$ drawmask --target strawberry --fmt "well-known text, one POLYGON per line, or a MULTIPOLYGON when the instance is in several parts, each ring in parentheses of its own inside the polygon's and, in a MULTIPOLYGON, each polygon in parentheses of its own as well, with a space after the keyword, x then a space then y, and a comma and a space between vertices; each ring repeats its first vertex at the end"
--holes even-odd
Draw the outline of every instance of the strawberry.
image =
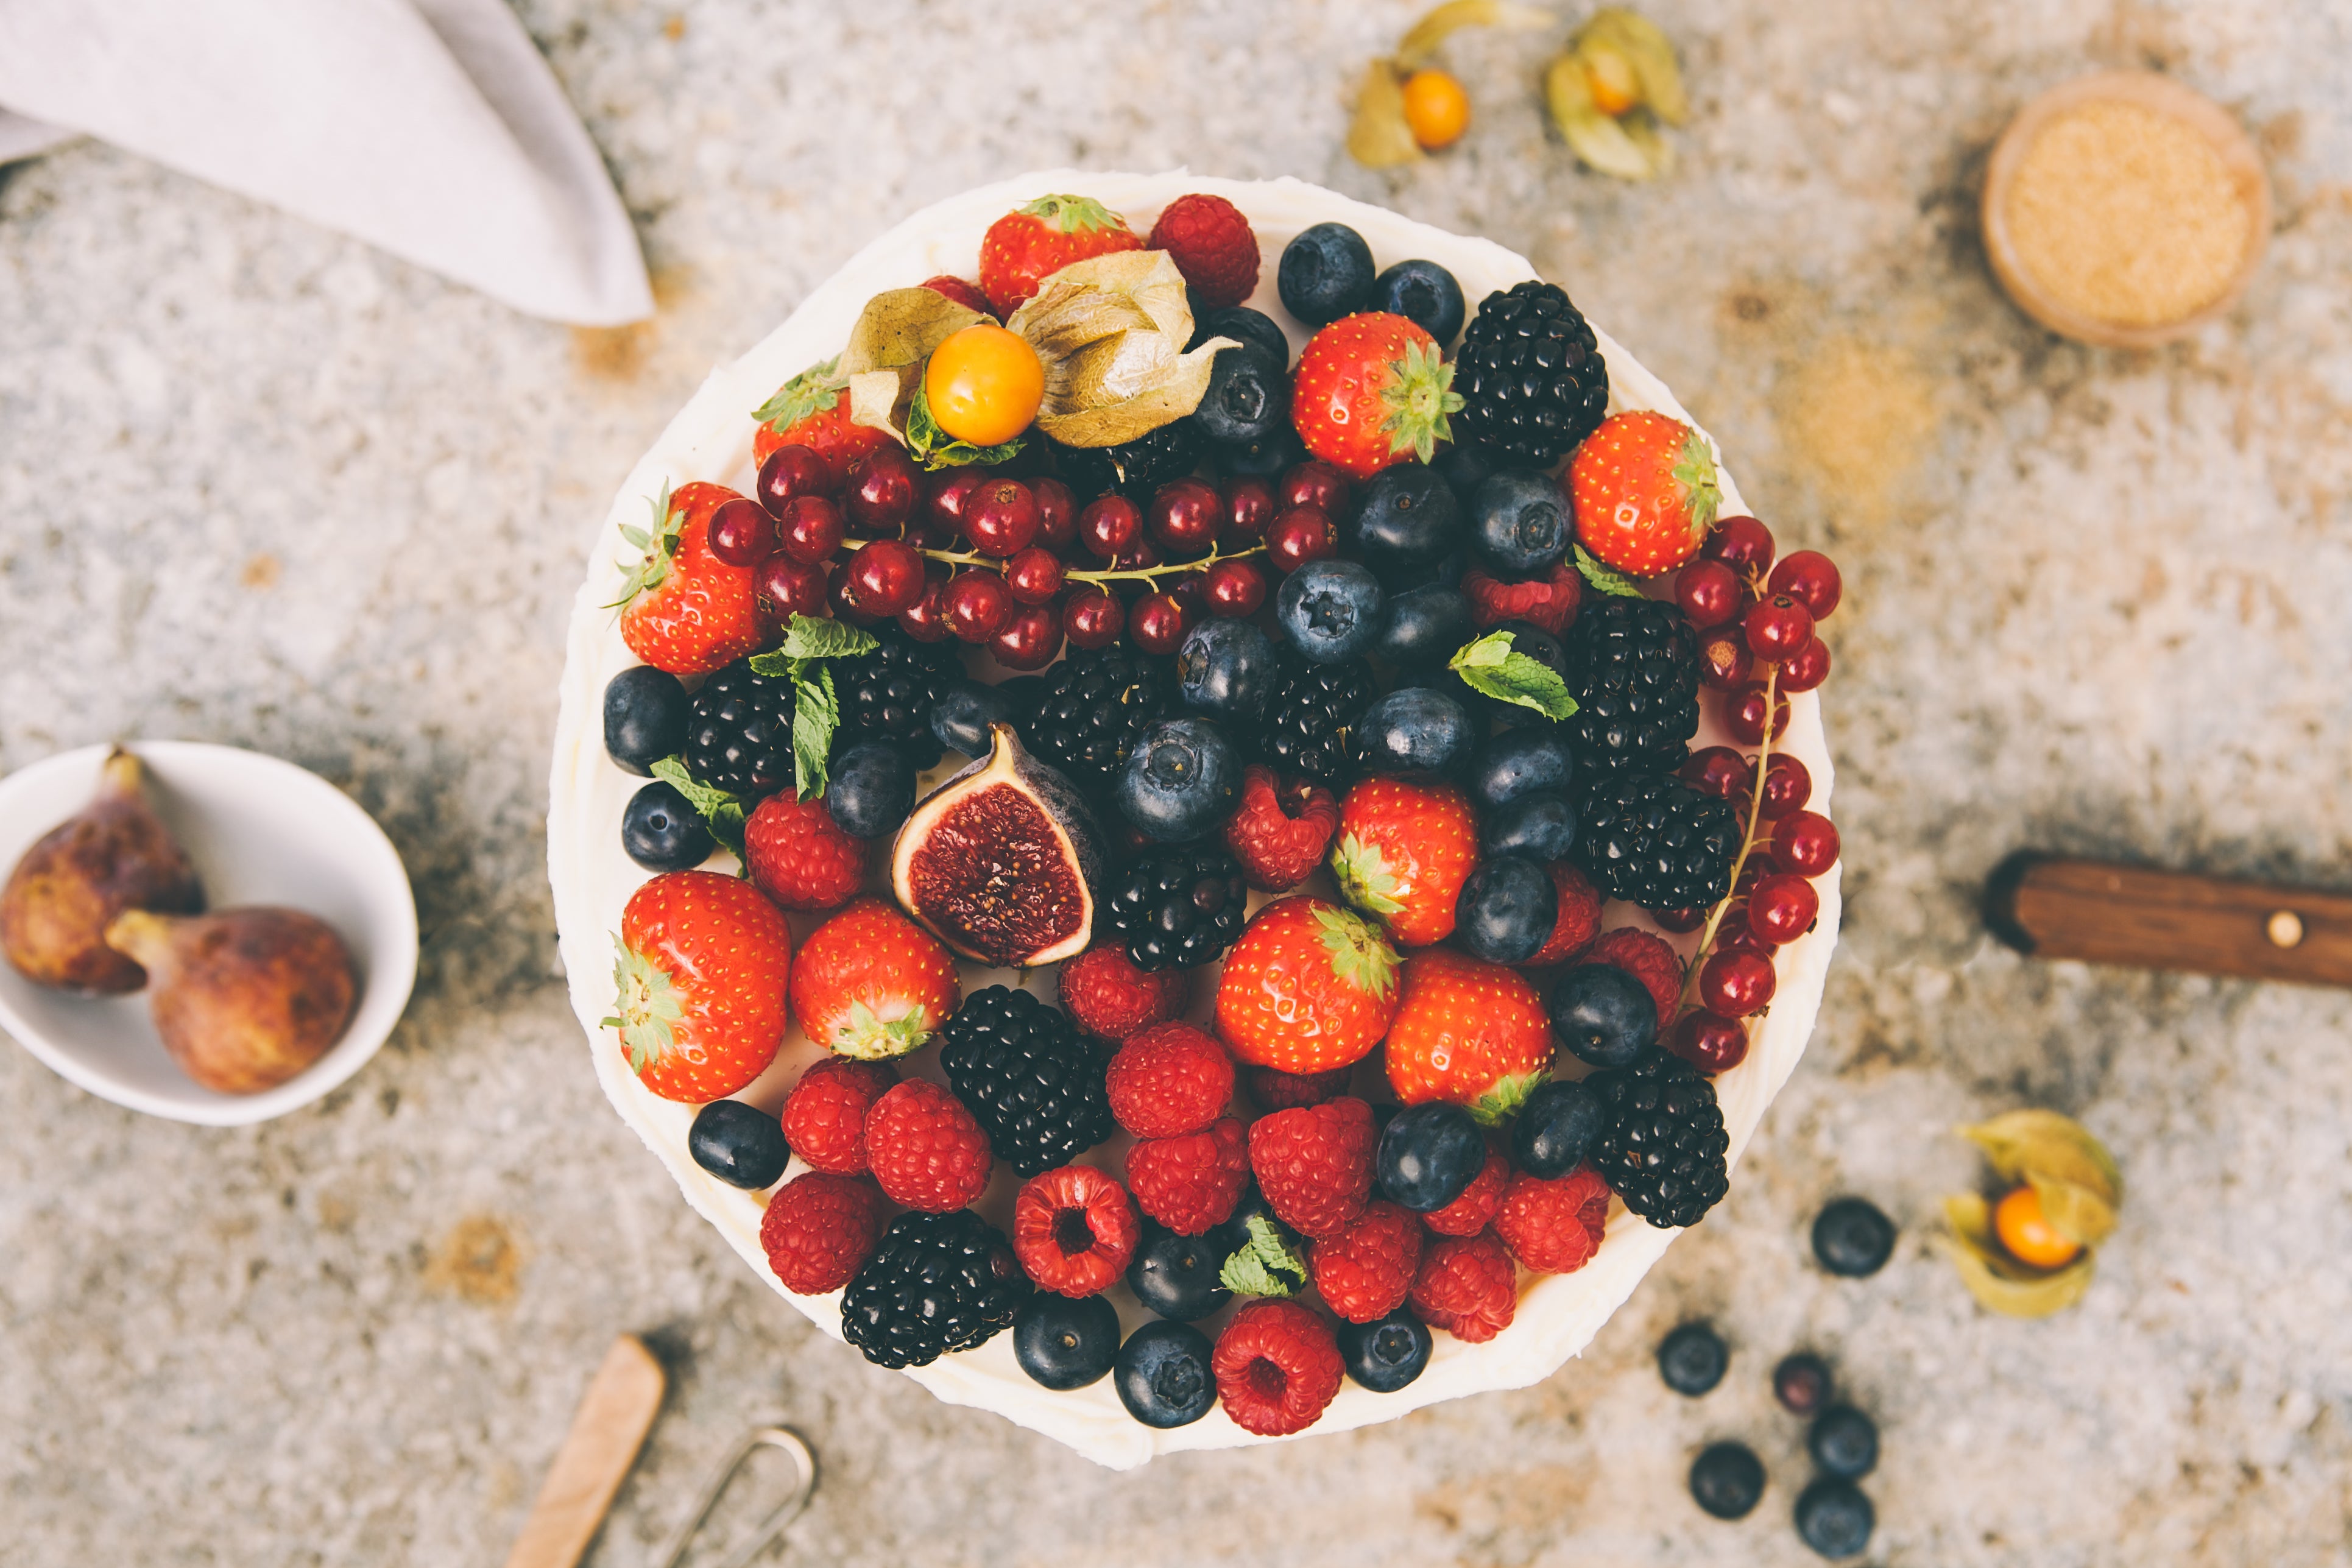
POLYGON ((1662 1037, 1676 1016, 1685 978, 1683 963, 1673 948, 1658 936, 1634 927, 1622 927, 1601 933, 1578 960, 1578 965, 1605 963, 1631 973, 1649 991, 1655 1005, 1662 1037))
POLYGON ((856 900, 813 932, 803 943, 791 980, 792 1009, 809 1038, 839 1055, 865 1060, 905 1056, 927 1043, 961 1001, 955 962, 943 945, 884 900, 870 897, 856 900))
POLYGON ((1454 931, 1458 895, 1478 858, 1475 812, 1464 792, 1449 784, 1373 776, 1351 787, 1341 808, 1339 837, 1330 860, 1343 899, 1354 908, 1381 918, 1401 945, 1416 948, 1441 942, 1454 931))
POLYGON ((1598 560, 1632 576, 1645 577, 1675 570, 1696 553, 1714 526, 1722 498, 1715 459, 1707 438, 1683 422, 1651 411, 1632 411, 1611 416, 1577 448, 1567 475, 1578 539, 1598 560))
POLYGON ((1342 318, 1318 331, 1301 353, 1293 383, 1293 426, 1311 454, 1360 480, 1409 458, 1431 461, 1436 442, 1453 437, 1448 415, 1464 405, 1452 387, 1454 371, 1429 333, 1406 317, 1384 312, 1362 312, 1342 318))
POLYGON ((1536 1273, 1572 1273, 1591 1260, 1601 1243, 1612 1194, 1602 1179, 1588 1165, 1559 1179, 1547 1180, 1524 1173, 1512 1176, 1494 1222, 1495 1232, 1519 1263, 1536 1273))
POLYGON ((1349 1322, 1367 1323, 1385 1316, 1402 1305, 1418 1268, 1423 1244, 1422 1224, 1414 1215, 1390 1202, 1375 1199, 1355 1221, 1327 1239, 1310 1244, 1308 1264, 1318 1294, 1333 1311, 1349 1322))
POLYGON ((992 306, 976 283, 952 275, 942 274, 926 279, 921 286, 971 310, 993 315, 992 306))
POLYGON ((1056 981, 1062 1006, 1084 1031, 1102 1038, 1121 1042, 1144 1027, 1181 1016, 1190 1001, 1190 971, 1181 967, 1146 972, 1138 968, 1123 945, 1114 941, 1093 948, 1061 965, 1056 981))
POLYGON ((1601 897, 1582 870, 1570 861, 1554 861, 1548 868, 1556 890, 1558 910, 1553 931, 1541 948, 1519 966, 1528 969, 1539 969, 1560 963, 1591 942, 1600 925, 1601 897))
POLYGON ((1192 194, 1179 197, 1163 210, 1151 229, 1146 246, 1168 252, 1191 290, 1211 308, 1238 306, 1256 289, 1262 253, 1245 216, 1230 202, 1214 195, 1192 194))
POLYGON ((1249 1163, 1259 1187, 1277 1218, 1309 1239, 1333 1237, 1364 1212, 1371 1184, 1374 1146, 1378 1136, 1367 1101, 1343 1096, 1316 1106, 1286 1110, 1261 1118, 1248 1128, 1249 1163))
POLYGON ((1279 780, 1273 770, 1260 763, 1245 768, 1239 808, 1224 826, 1225 845, 1240 865, 1250 886, 1266 892, 1286 892, 1302 883, 1321 860, 1339 825, 1339 805, 1329 792, 1305 779, 1279 780))
POLYGON ((1230 1218, 1250 1175, 1244 1125, 1235 1118, 1223 1118, 1202 1131, 1171 1138, 1138 1140, 1125 1156, 1128 1186, 1142 1213, 1178 1235, 1196 1237, 1230 1218))
POLYGON ((1517 580, 1498 579, 1482 566, 1471 566, 1463 576, 1462 591, 1470 605, 1473 626, 1486 632, 1512 620, 1528 621, 1558 637, 1576 621, 1585 586, 1580 573, 1563 563, 1557 563, 1542 574, 1517 580))
POLYGON ((1348 1067, 1366 1056, 1387 1031, 1396 1007, 1396 954, 1376 927, 1330 902, 1293 896, 1266 905, 1254 917, 1223 963, 1214 1004, 1217 1032, 1244 1062, 1297 1075, 1348 1067))
POLYGON ((1450 950, 1437 949, 1415 955, 1403 965, 1400 1004, 1385 1045, 1385 1065, 1391 1089, 1406 1105, 1441 1099, 1464 1105, 1488 1125, 1510 1114, 1544 1077, 1555 1047, 1548 1014, 1533 985, 1516 971, 1450 950))
POLYGON ((1141 248, 1141 242, 1120 217, 1088 197, 1049 194, 995 221, 984 235, 980 252, 980 287, 1001 320, 1034 296, 1047 277, 1076 262, 1102 255, 1141 248))
POLYGON ((855 464, 882 447, 897 444, 888 431, 851 423, 846 377, 837 374, 837 360, 827 360, 809 367, 786 383, 751 416, 760 423, 754 434, 754 462, 762 464, 776 448, 793 444, 808 447, 824 459, 837 487, 845 486, 855 464))
POLYGON ((722 562, 709 548, 709 521, 723 502, 742 498, 720 486, 693 481, 673 491, 667 488, 653 503, 653 531, 624 525, 624 541, 642 552, 616 600, 624 642, 644 662, 677 676, 709 674, 761 647, 764 632, 751 571, 722 562))
POLYGON ((730 1096, 753 1080, 772 1062, 787 1026, 785 998, 791 976, 791 938, 782 913, 753 887, 736 878, 698 869, 660 874, 640 886, 626 902, 616 943, 616 1010, 603 1026, 617 1029, 630 1066, 648 1091, 667 1100, 700 1104, 730 1096))

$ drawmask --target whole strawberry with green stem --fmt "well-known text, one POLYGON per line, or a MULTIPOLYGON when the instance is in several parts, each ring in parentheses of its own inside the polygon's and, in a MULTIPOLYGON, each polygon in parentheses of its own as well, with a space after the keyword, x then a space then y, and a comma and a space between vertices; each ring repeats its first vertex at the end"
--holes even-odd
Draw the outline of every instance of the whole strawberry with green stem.
POLYGON ((1363 312, 1341 318, 1318 331, 1302 352, 1295 376, 1292 402, 1293 425, 1309 453, 1360 480, 1409 458, 1430 462, 1438 442, 1452 439, 1449 415, 1464 406, 1462 395, 1453 390, 1454 367, 1443 362, 1441 349, 1430 333, 1406 317, 1386 312, 1363 312))
POLYGON ((624 643, 643 661, 674 675, 708 675, 761 646, 762 627, 751 571, 724 563, 710 550, 708 534, 710 519, 723 502, 741 498, 725 487, 691 481, 673 491, 666 486, 652 503, 653 529, 623 526, 624 542, 642 554, 634 562, 623 561, 628 575, 616 601, 624 643))
POLYGON ((1140 249, 1142 243, 1121 218, 1090 197, 1048 194, 996 220, 986 232, 980 249, 979 285, 1001 320, 1035 295, 1047 277, 1076 262, 1102 255, 1140 249))
POLYGON ((762 464, 776 448, 793 444, 810 447, 824 460, 836 486, 845 485, 856 464, 880 447, 896 443, 887 430, 852 423, 846 377, 838 373, 838 358, 815 363, 793 377, 752 414, 759 424, 754 435, 754 462, 762 464))
POLYGON ((1548 1014, 1533 984, 1514 970, 1447 949, 1433 949, 1405 961, 1398 1008, 1386 1039, 1384 1063, 1391 1089, 1406 1105, 1441 1099, 1465 1106, 1487 1126, 1513 1114, 1546 1075, 1555 1047, 1548 1014))
POLYGON ((1418 948, 1442 941, 1454 930, 1457 897, 1477 861, 1476 817, 1468 798, 1454 785, 1376 776, 1353 785, 1341 806, 1339 836, 1329 859, 1343 899, 1352 907, 1381 918, 1400 944, 1418 948))
POLYGON ((617 1029, 629 1066, 648 1090, 664 1099, 698 1104, 724 1098, 751 1083, 772 1061, 787 1028, 786 997, 792 976, 791 938, 783 913, 750 884, 736 878, 698 869, 658 875, 639 887, 626 903, 616 939, 616 1012, 603 1026, 617 1029))
POLYGON ((1216 1031, 1244 1062, 1292 1074, 1314 1073, 1349 1066, 1368 1055, 1388 1028, 1396 1005, 1396 953, 1375 924, 1322 900, 1296 895, 1267 904, 1252 920, 1223 963, 1215 1003, 1216 1031))
POLYGON ((791 982, 792 1009, 808 1037, 837 1055, 866 1061, 900 1057, 927 1044, 961 1002, 961 984, 952 956, 941 943, 883 900, 869 897, 854 901, 808 936, 793 966, 791 982))
POLYGON ((1609 416, 1578 448, 1566 476, 1578 540, 1602 563, 1635 577, 1652 576, 1677 568, 1698 552, 1713 528, 1723 499, 1715 458, 1706 437, 1683 422, 1652 411, 1631 411, 1609 416))

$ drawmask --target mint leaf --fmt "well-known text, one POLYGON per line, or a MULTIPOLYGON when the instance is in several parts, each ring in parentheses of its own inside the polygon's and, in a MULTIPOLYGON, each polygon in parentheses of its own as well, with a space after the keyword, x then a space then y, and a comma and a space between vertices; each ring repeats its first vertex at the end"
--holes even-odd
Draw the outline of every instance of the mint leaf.
POLYGON ((1285 1245, 1277 1230, 1264 1215, 1253 1215, 1247 1224, 1248 1244, 1227 1258, 1220 1272, 1221 1283, 1240 1295, 1287 1297, 1305 1285, 1307 1275, 1304 1262, 1285 1245))
POLYGON ((793 731, 796 797, 803 802, 824 794, 827 781, 827 763, 832 741, 838 724, 837 696, 830 669, 818 664, 814 679, 796 673, 794 679, 795 699, 793 731))
POLYGON ((1539 661, 1514 648, 1515 633, 1497 630, 1460 648, 1448 665, 1471 688, 1494 699, 1527 708, 1557 721, 1571 716, 1579 708, 1559 674, 1539 661))
POLYGON ((995 465, 1006 462, 1020 452, 1023 443, 1018 439, 991 447, 982 447, 950 437, 937 424, 930 412, 924 383, 919 376, 907 419, 907 443, 909 453, 929 469, 973 465, 995 465))
POLYGON ((673 756, 653 763, 652 776, 673 785, 703 819, 715 839, 740 858, 743 852, 743 826, 747 812, 740 798, 729 792, 698 782, 687 771, 680 757, 673 756))
POLYGON ((790 658, 813 659, 856 656, 871 651, 880 645, 874 636, 845 622, 793 614, 781 651, 790 658))
POLYGON ((1604 593, 1621 596, 1643 597, 1642 591, 1632 578, 1602 563, 1580 542, 1575 547, 1576 565, 1580 575, 1594 588, 1604 593))

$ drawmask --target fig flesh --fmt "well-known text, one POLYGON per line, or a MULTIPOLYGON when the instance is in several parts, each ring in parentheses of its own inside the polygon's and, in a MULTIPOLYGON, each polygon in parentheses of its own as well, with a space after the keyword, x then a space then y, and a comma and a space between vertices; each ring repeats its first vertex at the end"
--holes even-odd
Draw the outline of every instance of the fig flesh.
POLYGON ((1101 830, 1067 777, 1025 752, 1010 724, 992 724, 991 755, 965 768, 917 805, 894 841, 892 885, 900 905, 960 955, 999 967, 1024 967, 1071 958, 1088 946, 1103 861, 1101 830))
POLYGON ((306 913, 279 907, 246 907, 197 916, 162 915, 134 909, 119 916, 107 927, 106 941, 145 968, 152 978, 151 1007, 157 1030, 173 1058, 198 1084, 221 1094, 253 1094, 285 1081, 309 1067, 339 1039, 352 1012, 357 986, 348 949, 331 926, 306 913))
POLYGON ((104 935, 110 921, 130 909, 191 914, 203 908, 203 891, 191 862, 144 797, 145 767, 135 755, 118 747, 102 764, 98 790, 85 809, 38 840, 16 865, 0 897, 0 943, 11 966, 37 984, 95 994, 120 994, 139 991, 148 980, 139 963, 107 944, 104 935))

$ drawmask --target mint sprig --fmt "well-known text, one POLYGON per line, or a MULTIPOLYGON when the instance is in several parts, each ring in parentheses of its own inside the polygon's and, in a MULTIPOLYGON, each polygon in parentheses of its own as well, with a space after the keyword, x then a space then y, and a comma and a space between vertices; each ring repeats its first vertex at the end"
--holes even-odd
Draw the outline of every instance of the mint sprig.
POLYGON ((681 757, 674 756, 656 762, 650 770, 654 777, 673 785, 701 817, 716 840, 740 858, 743 851, 743 827, 747 814, 743 801, 732 793, 696 781, 684 766, 681 757))
POLYGON ((1595 557, 1580 542, 1574 548, 1575 561, 1578 571, 1587 583, 1601 592, 1619 596, 1645 597, 1633 579, 1606 565, 1595 557))
POLYGON ((976 465, 998 465, 1008 461, 1023 448, 1020 439, 984 447, 950 437, 939 426, 930 411, 923 380, 919 376, 908 416, 906 438, 909 454, 928 469, 976 465))
POLYGON ((1579 708, 1559 674, 1534 658, 1514 649, 1515 633, 1496 630, 1461 647, 1449 662, 1449 668, 1474 689, 1496 700, 1528 709, 1556 721, 1572 716, 1579 708))
POLYGON ((1286 1245, 1273 1224, 1263 1215, 1252 1215, 1245 1226, 1249 1242, 1228 1258, 1219 1271, 1221 1282, 1237 1294, 1265 1297, 1287 1297, 1305 1285, 1307 1272, 1304 1261, 1286 1245))
POLYGON ((865 654, 879 645, 869 633, 842 622, 794 614, 781 648, 752 656, 748 664, 755 674, 790 679, 794 690, 793 745, 796 799, 805 801, 824 793, 829 750, 839 722, 839 704, 831 671, 824 661, 865 654))

